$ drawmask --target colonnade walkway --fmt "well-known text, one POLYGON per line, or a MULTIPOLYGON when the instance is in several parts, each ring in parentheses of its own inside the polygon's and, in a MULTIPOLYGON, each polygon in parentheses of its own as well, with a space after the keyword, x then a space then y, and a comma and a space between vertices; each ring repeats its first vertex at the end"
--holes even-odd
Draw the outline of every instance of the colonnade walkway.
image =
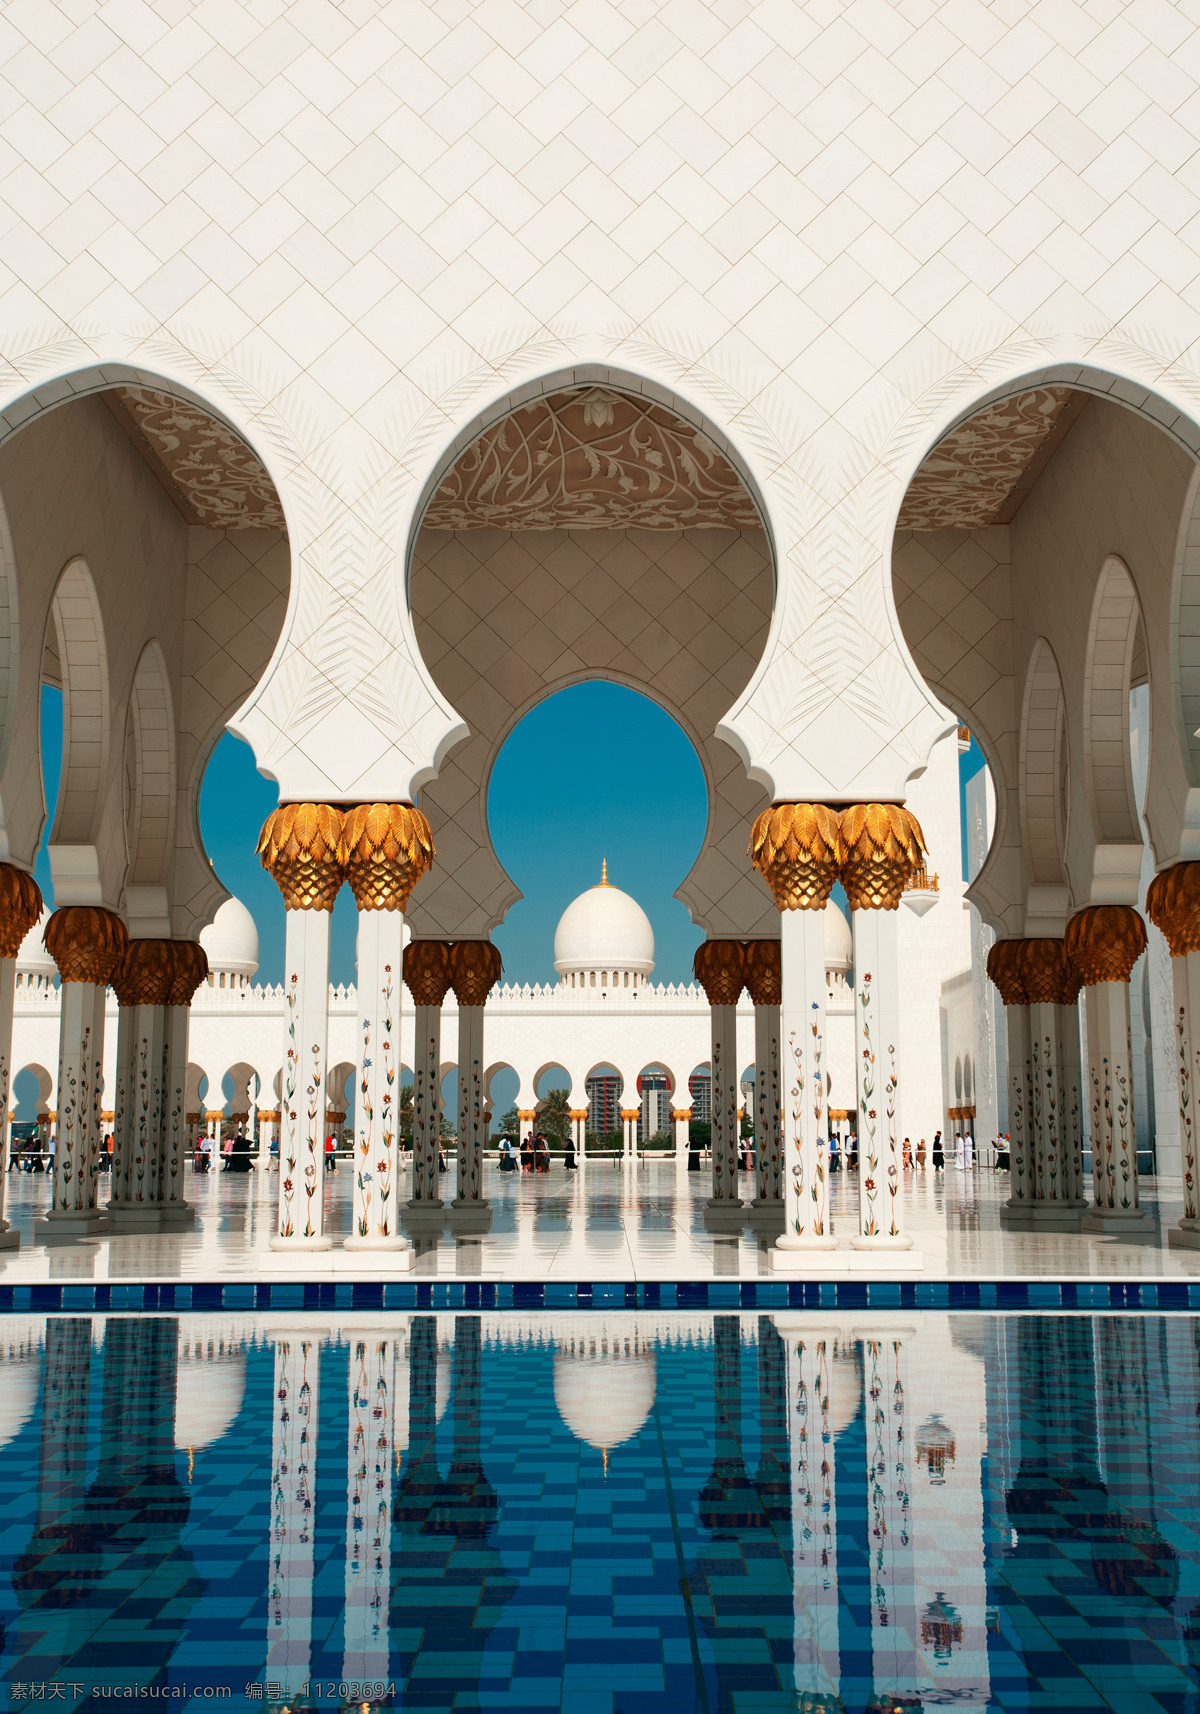
MULTIPOLYGON (((450 1227, 405 1229, 416 1253, 410 1278, 467 1276, 487 1280, 697 1280, 770 1277, 772 1232, 754 1232, 748 1217, 742 1231, 709 1231, 704 1217, 711 1175, 688 1172, 671 1160, 625 1164, 590 1160, 584 1172, 565 1173, 558 1159, 549 1175, 500 1174, 489 1160, 483 1190, 492 1207, 488 1232, 457 1233, 450 1227)), ((1001 1208, 1009 1193, 1008 1174, 983 1168, 963 1172, 952 1168, 906 1174, 906 1221, 926 1279, 1019 1278, 1200 1279, 1200 1252, 1168 1248, 1167 1233, 1183 1212, 1180 1182, 1148 1177, 1141 1182, 1146 1218, 1129 1234, 1012 1230, 1002 1225, 1001 1208)), ((23 1239, 19 1248, 0 1252, 0 1285, 40 1281, 228 1280, 267 1277, 263 1259, 275 1225, 278 1173, 192 1175, 189 1168, 186 1195, 198 1214, 193 1230, 150 1234, 125 1233, 47 1246, 34 1237, 34 1220, 45 1212, 49 1179, 15 1172, 8 1176, 8 1217, 23 1239)), ((336 1234, 350 1229, 352 1174, 345 1163, 324 1181, 326 1231, 336 1234)), ((845 1243, 856 1228, 857 1174, 838 1173, 830 1180, 834 1233, 845 1243)), ((754 1191, 750 1174, 738 1186, 748 1205, 754 1191)), ((880 1255, 873 1277, 888 1278, 887 1256, 880 1255)), ((372 1278, 371 1255, 363 1254, 361 1278, 372 1278)), ((816 1278, 823 1258, 813 1257, 816 1278)))

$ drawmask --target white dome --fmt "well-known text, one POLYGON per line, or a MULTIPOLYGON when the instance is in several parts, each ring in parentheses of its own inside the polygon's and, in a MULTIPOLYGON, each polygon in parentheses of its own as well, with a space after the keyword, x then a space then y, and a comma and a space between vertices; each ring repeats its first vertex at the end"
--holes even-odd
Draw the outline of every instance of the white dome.
POLYGON ((211 1445, 227 1433, 236 1419, 242 1404, 245 1386, 245 1357, 239 1352, 223 1352, 210 1356, 200 1348, 180 1354, 177 1371, 175 1423, 175 1444, 178 1449, 197 1450, 211 1445))
POLYGON ((824 949, 826 970, 849 972, 853 962, 853 939, 850 925, 840 907, 831 898, 824 907, 824 949))
POLYGON ((608 883, 605 863, 600 883, 576 898, 561 916, 555 935, 555 970, 563 977, 573 973, 616 972, 648 976, 654 967, 654 939, 650 920, 632 897, 608 883))
POLYGON ((638 1435, 650 1412, 655 1398, 656 1370, 652 1353, 633 1356, 574 1355, 560 1350, 554 1360, 554 1398, 561 1418, 576 1439, 604 1452, 638 1435))
POLYGON ((23 940, 16 957, 16 969, 21 973, 54 978, 57 974, 57 968, 53 959, 44 946, 43 932, 50 913, 44 906, 37 922, 30 928, 23 940))
POLYGON ((201 931, 199 940, 208 957, 210 972, 227 972, 252 977, 258 968, 259 943, 256 925, 250 911, 237 899, 231 896, 219 908, 212 924, 201 931))

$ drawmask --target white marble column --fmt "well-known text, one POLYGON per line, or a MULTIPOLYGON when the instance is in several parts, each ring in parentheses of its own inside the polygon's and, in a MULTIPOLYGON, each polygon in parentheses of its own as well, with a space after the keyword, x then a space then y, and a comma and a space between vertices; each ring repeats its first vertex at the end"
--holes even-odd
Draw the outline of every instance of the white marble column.
POLYGON ((47 1239, 100 1233, 110 1230, 109 1216, 97 1207, 106 995, 108 979, 129 945, 124 923, 114 913, 94 906, 57 909, 45 927, 44 940, 59 969, 61 980, 56 1139, 52 1207, 46 1219, 37 1223, 38 1234, 47 1239))
POLYGON ((331 1248, 333 1239, 324 1230, 324 1152, 327 1055, 330 912, 321 908, 286 911, 285 950, 285 1052, 280 1129, 280 1176, 277 1232, 269 1242, 273 1252, 298 1253, 331 1248))
POLYGON ((859 1206, 858 1230, 850 1241, 857 1250, 909 1250, 913 1240, 905 1233, 899 1041, 900 1007, 897 911, 885 908, 855 910, 852 914, 856 997, 855 1032, 858 1108, 859 1206))
POLYGON ((310 1679, 313 1645, 313 1593, 315 1561, 317 1448, 321 1344, 328 1330, 308 1327, 288 1330, 272 1329, 268 1335, 275 1347, 270 1550, 267 1596, 267 1647, 263 1678, 283 1685, 288 1702, 310 1679))
POLYGON ((451 981, 459 1007, 458 1078, 458 1193, 452 1206, 461 1221, 471 1221, 486 1213, 489 1206, 484 1197, 483 1152, 486 1141, 485 1099, 484 1016, 487 997, 503 970, 498 950, 488 941, 459 941, 454 944, 451 955, 451 981))
POLYGON ((828 1146, 826 1112, 825 1015, 826 990, 823 897, 815 908, 783 909, 780 914, 782 999, 780 1028, 782 1045, 781 1088, 785 1228, 770 1253, 775 1270, 804 1271, 807 1253, 836 1249, 829 1213, 828 1146))
POLYGON ((862 1352, 866 1445, 872 1679, 875 1693, 884 1704, 922 1699, 934 1688, 921 1656, 917 1588, 916 1545, 912 1512, 912 1431, 905 1340, 911 1329, 889 1325, 862 1338, 862 1352))
POLYGON ((518 1108, 518 1142, 519 1148, 525 1148, 531 1139, 536 1119, 536 1108, 532 1107, 518 1108))
POLYGON ((698 947, 694 959, 694 975, 703 987, 710 1006, 710 1110, 712 1183, 708 1208, 714 1212, 735 1212, 742 1207, 737 1178, 738 1121, 737 1114, 740 1101, 736 1008, 744 984, 745 950, 741 941, 712 939, 698 947))
POLYGON ((442 1005, 450 984, 450 946, 440 940, 413 941, 404 951, 404 978, 414 1003, 413 1159, 409 1210, 439 1214, 444 1205, 439 1189, 439 1149, 442 1123, 441 1050, 442 1005))
POLYGON ((1139 1201, 1128 977, 1146 944, 1145 928, 1137 912, 1126 906, 1087 907, 1069 921, 1064 939, 1067 953, 1086 990, 1085 1004, 1087 1061, 1085 1083, 1093 1161, 1093 1201, 1084 1218, 1084 1230, 1123 1229, 1146 1218, 1139 1201))
POLYGON ((355 1110, 354 1197, 352 1232, 343 1242, 347 1251, 371 1250, 411 1259, 411 1250, 399 1227, 400 1132, 399 1128, 401 1007, 404 918, 400 911, 359 909, 357 945, 358 1057, 355 1110))
POLYGON ((347 1503, 345 1534, 345 1564, 342 1679, 351 1682, 385 1682, 389 1680, 390 1636, 392 1487, 395 1475, 396 1388, 402 1378, 407 1391, 407 1362, 398 1362, 397 1341, 383 1327, 344 1328, 349 1339, 348 1380, 347 1503))
POLYGON ((637 1157, 637 1123, 640 1112, 640 1108, 623 1106, 619 1109, 622 1122, 623 1142, 623 1159, 627 1165, 637 1157))
POLYGON ((674 1132, 674 1146, 676 1162, 686 1166, 689 1149, 689 1128, 692 1116, 692 1108, 689 1097, 687 1105, 672 1106, 671 1113, 674 1132))
POLYGON ((164 1011, 164 1067, 162 1167, 160 1181, 161 1223, 165 1229, 183 1229, 195 1224, 195 1212, 186 1199, 185 1170, 190 1150, 186 1108, 191 1004, 195 994, 206 979, 208 969, 206 953, 195 941, 172 941, 174 972, 164 1011))
POLYGON ((160 1224, 167 1066, 165 1028, 167 1002, 175 973, 175 955, 171 941, 135 938, 112 976, 112 985, 119 1001, 114 1102, 114 1143, 108 1211, 114 1229, 157 1230, 160 1224))
POLYGON ((31 875, 8 864, 0 864, 0 1251, 19 1247, 20 1235, 12 1229, 5 1216, 5 1206, 9 1156, 11 1115, 10 1111, 12 1040, 15 991, 15 964, 22 942, 41 916, 43 905, 40 890, 31 875))
POLYGON ((1182 1219, 1167 1232, 1170 1247, 1200 1249, 1200 1125, 1197 1118, 1197 1101, 1200 1097, 1200 862, 1178 863, 1155 876, 1146 894, 1147 913, 1166 939, 1171 962, 1175 1062, 1184 1209, 1182 1219))
POLYGON ((773 1211, 781 1205, 783 1196, 781 1133, 781 1082, 780 1039, 781 1005, 770 1001, 755 1002, 755 1058, 756 1062, 754 1119, 755 1139, 755 1207, 773 1211))
POLYGON ((773 1321, 786 1349, 787 1428, 790 1470, 793 1609, 793 1668, 799 1708, 840 1708, 840 1663, 837 1506, 834 1474, 835 1456, 831 1382, 836 1329, 812 1317, 776 1316, 773 1321))

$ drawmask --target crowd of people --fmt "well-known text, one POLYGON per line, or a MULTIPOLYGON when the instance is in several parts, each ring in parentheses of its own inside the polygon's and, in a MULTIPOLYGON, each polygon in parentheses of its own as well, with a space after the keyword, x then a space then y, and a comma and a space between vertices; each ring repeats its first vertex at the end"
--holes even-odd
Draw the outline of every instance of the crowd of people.
MULTIPOLYGON (((519 1169, 523 1172, 550 1173, 550 1141, 544 1132, 531 1133, 516 1144, 507 1136, 502 1138, 499 1147, 499 1167, 501 1172, 511 1173, 519 1169)), ((577 1170, 575 1141, 569 1135, 563 1146, 564 1169, 570 1171, 577 1170)))

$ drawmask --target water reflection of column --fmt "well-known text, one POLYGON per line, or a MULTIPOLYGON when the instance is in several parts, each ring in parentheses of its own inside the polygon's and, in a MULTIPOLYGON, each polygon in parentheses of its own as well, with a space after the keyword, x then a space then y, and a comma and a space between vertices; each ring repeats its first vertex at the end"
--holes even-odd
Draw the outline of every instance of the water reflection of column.
POLYGON ((837 1563, 837 1523, 835 1502, 831 1370, 834 1334, 811 1319, 779 1317, 774 1322, 786 1348, 788 1438, 791 1485, 795 1687, 803 1709, 841 1708, 837 1563))
POLYGON ((296 1692, 309 1679, 312 1648, 313 1586, 315 1563, 315 1495, 320 1353, 323 1329, 272 1331, 275 1348, 275 1412, 273 1430, 273 1451, 270 1583, 268 1593, 268 1647, 264 1677, 296 1692))
POLYGON ((866 1336, 862 1345, 865 1425, 867 1457, 868 1529, 872 1676, 876 1698, 910 1696, 931 1687, 918 1650, 918 1625, 911 1503, 911 1427, 908 1420, 907 1365, 904 1340, 891 1329, 886 1335, 866 1336))
POLYGON ((349 1681, 387 1681, 389 1674, 388 1603, 391 1573, 391 1497, 396 1418, 396 1385, 407 1369, 397 1362, 397 1342, 380 1329, 351 1333, 348 1372, 349 1409, 343 1678, 349 1681))

